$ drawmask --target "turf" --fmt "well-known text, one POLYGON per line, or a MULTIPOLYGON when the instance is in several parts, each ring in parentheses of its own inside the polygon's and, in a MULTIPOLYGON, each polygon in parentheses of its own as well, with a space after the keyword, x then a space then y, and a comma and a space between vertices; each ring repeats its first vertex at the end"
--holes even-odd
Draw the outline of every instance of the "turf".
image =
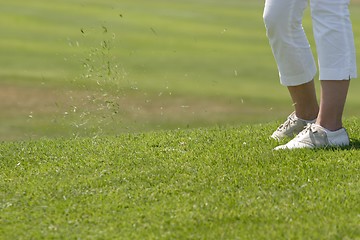
POLYGON ((360 127, 358 119, 348 119, 345 123, 351 136, 351 145, 344 149, 277 151, 272 150, 276 143, 267 138, 278 123, 223 127, 201 128, 193 130, 177 130, 102 137, 42 140, 19 142, 1 142, 0 147, 0 239, 7 239, 296 239, 360 239, 359 170, 360 127))
MULTIPOLYGON (((178 1, 152 0, 124 0, 120 1, 80 0, 13 0, 2 3, 0 13, 2 36, 0 40, 0 141, 0 158, 0 239, 360 239, 359 170, 360 129, 359 124, 359 81, 352 82, 345 114, 345 124, 352 138, 350 147, 343 149, 304 150, 275 152, 276 143, 269 140, 268 136, 292 108, 286 89, 279 87, 276 67, 265 34, 262 18, 263 1, 253 0, 188 0, 178 1)), ((360 4, 352 0, 351 8, 356 44, 359 50, 360 4)), ((304 25, 314 46, 311 36, 311 25, 307 10, 304 25)))
MULTIPOLYGON (((159 129, 175 129, 180 128, 274 121, 282 119, 292 111, 292 104, 285 88, 280 86, 275 63, 266 37, 262 16, 264 1, 252 0, 237 0, 215 1, 211 0, 177 1, 154 0, 150 2, 145 0, 100 1, 66 0, 35 0, 31 1, 13 0, 2 3, 0 14, 2 34, 0 41, 0 140, 6 140, 51 137, 87 136, 145 131, 159 129)), ((359 81, 354 80, 351 85, 345 116, 359 116, 359 81)), ((352 2, 351 7, 357 49, 359 49, 359 37, 360 8, 358 2, 352 2)), ((304 25, 313 47, 310 17, 307 9, 304 25)))

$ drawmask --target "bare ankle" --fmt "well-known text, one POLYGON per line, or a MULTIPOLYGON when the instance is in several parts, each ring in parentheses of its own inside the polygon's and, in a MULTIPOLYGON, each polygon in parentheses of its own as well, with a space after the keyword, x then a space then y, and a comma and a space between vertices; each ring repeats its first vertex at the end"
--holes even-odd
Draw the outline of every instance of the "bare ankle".
POLYGON ((309 121, 315 120, 317 118, 318 114, 318 108, 314 108, 312 111, 308 111, 308 109, 304 111, 298 110, 294 111, 296 112, 296 116, 301 119, 309 121))
POLYGON ((316 122, 316 124, 321 126, 330 131, 336 131, 342 128, 343 126, 341 121, 337 121, 333 120, 333 121, 318 119, 316 122))

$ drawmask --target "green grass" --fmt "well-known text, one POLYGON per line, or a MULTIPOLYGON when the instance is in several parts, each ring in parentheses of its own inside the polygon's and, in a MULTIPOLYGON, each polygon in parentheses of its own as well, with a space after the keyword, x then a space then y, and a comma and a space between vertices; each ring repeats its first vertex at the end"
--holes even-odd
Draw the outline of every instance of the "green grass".
POLYGON ((360 167, 359 160, 360 136, 358 118, 345 121, 351 138, 351 146, 344 149, 302 150, 277 152, 272 150, 276 143, 267 139, 278 123, 225 127, 201 128, 193 130, 175 130, 104 137, 43 140, 20 142, 1 142, 0 147, 0 239, 7 239, 296 239, 360 239, 360 234, 359 175, 360 167))
MULTIPOLYGON (((288 94, 279 84, 275 63, 266 37, 262 19, 263 1, 253 0, 188 0, 176 1, 154 0, 89 1, 75 0, 14 0, 2 3, 0 11, 0 65, 0 141, 0 163, 0 239, 360 239, 359 123, 360 83, 356 79, 352 82, 345 113, 345 124, 352 138, 349 148, 274 152, 275 143, 268 139, 269 135, 292 109, 288 94)), ((360 5, 353 1, 351 8, 357 49, 360 49, 360 5)), ((313 46, 310 21, 307 17, 304 24, 313 46)))
MULTIPOLYGON (((0 12, 2 35, 0 42, 0 139, 5 140, 65 136, 84 136, 144 131, 158 129, 172 129, 192 127, 275 121, 289 114, 292 108, 286 89, 280 86, 275 63, 266 36, 262 19, 263 1, 253 0, 229 0, 220 2, 211 0, 177 1, 154 0, 90 1, 74 0, 32 1, 14 0, 3 3, 0 12), (115 103, 116 109, 107 106, 109 102, 115 103)), ((351 86, 345 116, 359 116, 359 81, 354 80, 351 86)), ((360 22, 360 5, 354 2, 351 6, 357 48, 360 49, 360 30, 356 27, 360 22)), ((304 24, 313 46, 310 18, 307 10, 304 24)))

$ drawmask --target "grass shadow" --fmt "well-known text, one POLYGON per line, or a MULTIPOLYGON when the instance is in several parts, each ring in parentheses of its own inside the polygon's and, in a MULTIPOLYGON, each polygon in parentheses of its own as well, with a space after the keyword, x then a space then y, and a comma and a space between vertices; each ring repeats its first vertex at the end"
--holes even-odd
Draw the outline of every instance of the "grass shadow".
POLYGON ((314 149, 315 151, 320 150, 318 151, 325 150, 333 151, 342 150, 360 150, 360 139, 350 139, 350 144, 346 146, 329 146, 322 148, 318 148, 314 149))
POLYGON ((360 149, 360 139, 350 139, 350 145, 346 148, 349 149, 356 149, 356 150, 360 149))

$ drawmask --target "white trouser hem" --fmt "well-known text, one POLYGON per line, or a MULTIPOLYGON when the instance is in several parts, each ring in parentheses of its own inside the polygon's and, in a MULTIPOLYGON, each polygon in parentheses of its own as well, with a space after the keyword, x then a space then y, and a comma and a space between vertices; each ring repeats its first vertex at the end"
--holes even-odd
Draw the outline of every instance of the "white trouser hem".
POLYGON ((320 73, 319 79, 322 80, 349 80, 355 78, 357 78, 357 74, 356 72, 352 72, 348 70, 344 69, 336 69, 322 68, 322 70, 320 73))
POLYGON ((284 76, 280 74, 279 73, 280 79, 280 83, 284 86, 296 86, 304 84, 309 82, 313 80, 316 74, 317 70, 315 66, 313 67, 306 72, 302 74, 294 76, 284 76))

